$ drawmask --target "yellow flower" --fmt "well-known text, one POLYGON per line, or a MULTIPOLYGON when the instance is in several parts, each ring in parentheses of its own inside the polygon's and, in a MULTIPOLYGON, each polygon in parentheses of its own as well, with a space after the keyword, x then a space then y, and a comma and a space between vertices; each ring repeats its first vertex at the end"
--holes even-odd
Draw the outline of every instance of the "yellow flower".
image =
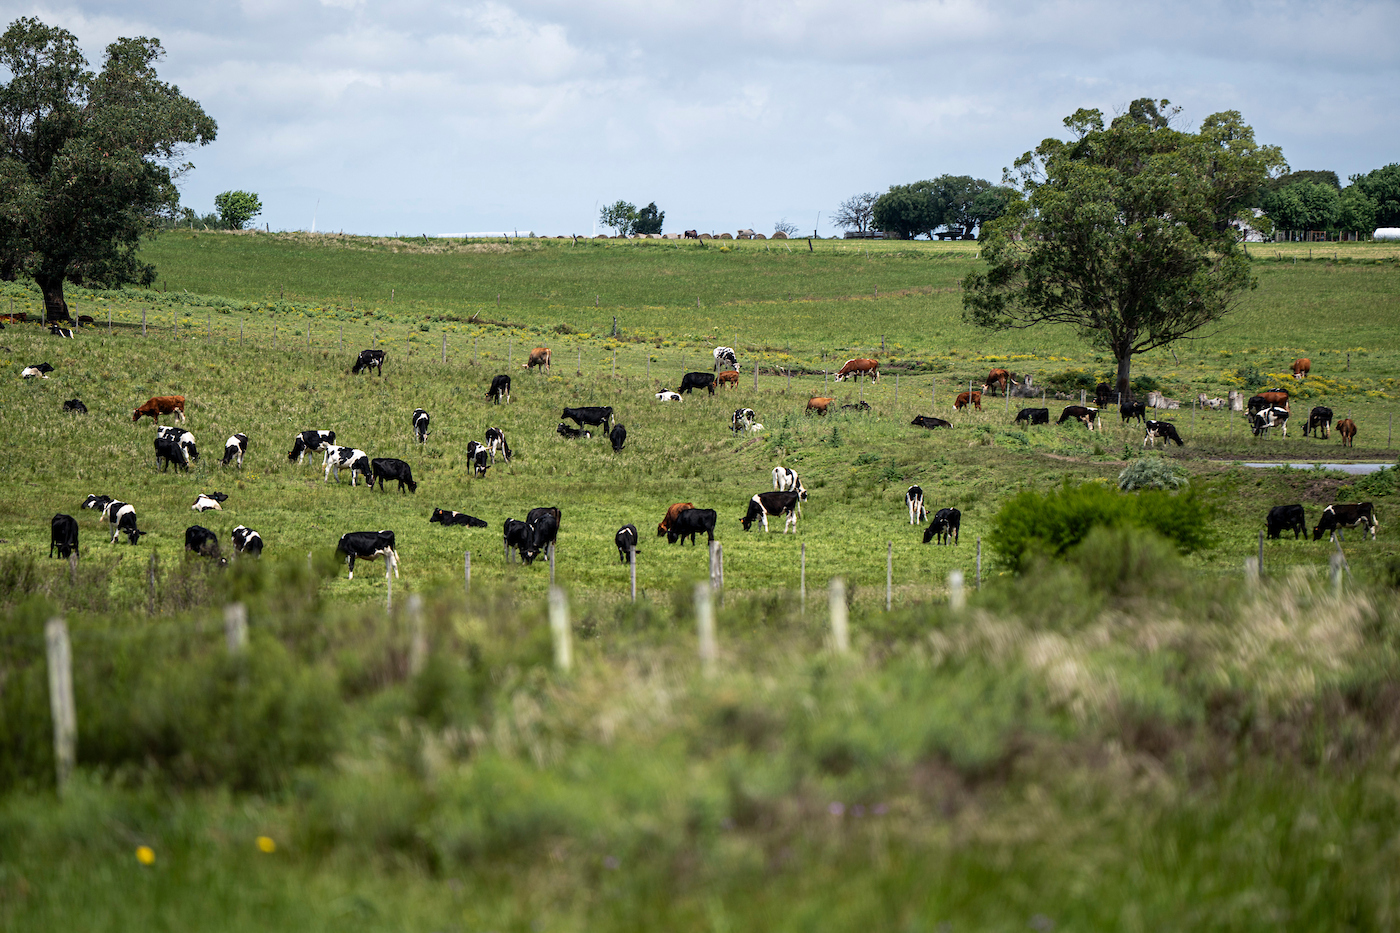
POLYGON ((154 863, 155 857, 154 850, 145 845, 137 847, 136 852, 137 861, 144 865, 150 865, 154 863))
POLYGON ((267 836, 259 836, 256 841, 257 847, 264 853, 272 854, 276 849, 276 844, 274 840, 267 836))

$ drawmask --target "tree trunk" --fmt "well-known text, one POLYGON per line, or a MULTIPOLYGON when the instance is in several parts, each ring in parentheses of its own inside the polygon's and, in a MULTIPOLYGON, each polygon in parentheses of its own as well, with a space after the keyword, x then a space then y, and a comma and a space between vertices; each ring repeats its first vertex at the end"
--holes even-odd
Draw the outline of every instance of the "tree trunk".
POLYGON ((1131 352, 1125 352, 1118 357, 1118 364, 1116 386, 1119 396, 1119 404, 1132 399, 1130 378, 1132 358, 1131 352))
POLYGON ((50 323, 72 323, 72 319, 64 297, 64 278, 62 274, 55 275, 44 273, 36 273, 34 277, 41 290, 43 295, 46 317, 46 321, 50 323))

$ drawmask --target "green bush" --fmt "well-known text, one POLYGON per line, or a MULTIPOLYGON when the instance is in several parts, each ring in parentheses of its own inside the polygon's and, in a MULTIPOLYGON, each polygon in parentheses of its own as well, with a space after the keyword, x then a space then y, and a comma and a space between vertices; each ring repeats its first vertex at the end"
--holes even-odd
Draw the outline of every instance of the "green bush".
POLYGON ((1134 491, 1144 489, 1164 489, 1173 490, 1189 485, 1189 479, 1184 469, 1160 457, 1149 457, 1137 460, 1121 471, 1118 477, 1118 487, 1124 491, 1134 491))
POLYGON ((1151 376, 1142 375, 1132 378, 1130 385, 1132 390, 1135 395, 1144 395, 1152 391, 1159 390, 1161 385, 1158 379, 1151 376))
POLYGON ((1250 389, 1262 388, 1269 380, 1255 365, 1251 364, 1236 369, 1235 376, 1241 380, 1245 388, 1250 389))
POLYGON ((1395 493, 1397 486, 1397 469, 1393 467, 1384 467, 1379 470, 1363 477, 1356 482, 1352 488, 1362 495, 1373 497, 1387 496, 1395 493))

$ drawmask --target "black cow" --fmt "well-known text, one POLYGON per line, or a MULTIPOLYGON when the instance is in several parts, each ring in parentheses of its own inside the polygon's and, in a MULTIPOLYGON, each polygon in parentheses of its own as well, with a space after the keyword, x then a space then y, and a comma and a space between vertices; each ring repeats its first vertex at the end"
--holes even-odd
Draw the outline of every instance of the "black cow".
POLYGON ((226 441, 225 451, 222 463, 225 467, 236 460, 237 466, 241 469, 248 444, 247 434, 237 433, 230 436, 226 441))
POLYGON ((1308 421, 1304 428, 1303 435, 1308 436, 1310 432, 1314 437, 1325 439, 1329 438, 1333 419, 1333 412, 1329 407, 1318 406, 1311 409, 1308 421))
POLYGON ((488 427, 485 432, 485 438, 486 446, 490 452, 493 465, 498 451, 503 454, 504 459, 507 463, 511 461, 512 453, 505 435, 501 429, 494 427, 488 427))
POLYGON ((1267 536, 1271 539, 1280 539, 1282 531, 1292 530, 1295 532, 1295 541, 1300 536, 1307 536, 1304 507, 1300 504, 1292 504, 1272 507, 1266 516, 1267 536))
POLYGON ((551 515, 557 523, 562 521, 562 511, 557 507, 537 507, 530 510, 525 520, 527 525, 534 525, 541 518, 546 515, 551 515))
POLYGON ((939 510, 934 516, 924 534, 923 543, 927 544, 937 536, 939 545, 951 543, 956 545, 958 540, 961 514, 957 508, 945 508, 939 510))
POLYGON ((416 438, 419 443, 425 443, 428 432, 430 417, 429 413, 423 409, 419 408, 414 410, 411 419, 413 431, 416 438))
POLYGON ((687 509, 680 512, 670 524, 666 532, 669 543, 683 542, 686 537, 690 537, 692 545, 696 543, 696 534, 700 532, 708 533, 708 541, 713 542, 717 516, 714 509, 687 509))
POLYGON ((1049 424, 1049 408, 1025 408, 1018 411, 1015 421, 1016 424, 1024 423, 1030 425, 1049 424))
POLYGON ((206 557, 218 559, 221 555, 216 533, 200 525, 194 525, 187 528, 185 536, 185 550, 206 557))
POLYGON ((911 485, 906 492, 906 502, 908 509, 910 524, 921 524, 927 517, 927 512, 924 503, 924 494, 922 488, 917 485, 911 485))
POLYGON ((295 435, 293 448, 288 455, 289 462, 294 461, 299 462, 305 458, 307 453, 322 451, 335 442, 336 436, 336 431, 306 430, 295 435))
POLYGON ((1096 385, 1094 394, 1097 407, 1101 409, 1107 407, 1110 403, 1119 402, 1119 394, 1115 388, 1106 383, 1101 382, 1096 385))
POLYGON ((248 554, 254 557, 260 557, 263 549, 263 542, 259 533, 240 524, 232 531, 232 542, 235 553, 240 554, 248 554))
POLYGON ((120 534, 125 534, 130 544, 135 545, 139 542, 139 538, 148 533, 137 529, 137 518, 134 506, 114 499, 108 501, 103 507, 102 517, 109 522, 111 530, 111 543, 115 544, 120 534))
POLYGON ((691 372, 684 374, 680 387, 676 390, 678 394, 687 394, 693 389, 707 389, 710 395, 714 395, 716 378, 713 373, 691 372))
POLYGON ((944 428, 952 428, 951 422, 936 417, 930 416, 916 415, 910 425, 922 427, 927 429, 944 428))
POLYGON ((1145 435, 1143 444, 1145 448, 1150 442, 1155 446, 1156 440, 1173 441, 1179 446, 1185 445, 1172 422, 1147 420, 1145 424, 1145 435))
POLYGON ((356 362, 351 369, 352 374, 358 374, 373 368, 382 376, 382 366, 385 359, 385 351, 378 348, 360 351, 356 362))
POLYGON ((570 427, 561 422, 559 422, 556 430, 558 434, 566 438, 572 439, 591 438, 591 432, 577 428, 570 427))
POLYGON ((872 410, 871 404, 862 400, 854 404, 844 404, 840 406, 841 410, 847 411, 868 412, 872 410))
POLYGON ((628 524, 621 527, 615 535, 615 542, 619 555, 620 562, 626 565, 630 561, 629 550, 637 550, 638 533, 634 524, 628 524))
POLYGON ((619 423, 614 425, 608 436, 614 452, 621 452, 625 443, 627 435, 627 431, 625 427, 619 423))
POLYGON ((392 565, 395 578, 399 576, 398 567, 399 561, 396 549, 394 532, 390 529, 379 531, 364 531, 347 533, 340 538, 336 551, 338 555, 344 554, 348 560, 349 579, 353 579, 353 572, 356 559, 373 560, 382 556, 392 565))
POLYGON ((77 520, 69 515, 60 513, 54 515, 51 521, 51 544, 50 555, 52 559, 56 548, 60 558, 67 559, 73 553, 79 553, 79 530, 77 520))
POLYGON ((1372 502, 1354 504, 1335 504, 1327 506, 1320 515, 1319 523, 1313 530, 1315 541, 1320 539, 1324 531, 1330 532, 1329 541, 1334 541, 1340 529, 1348 527, 1369 527, 1371 538, 1375 539, 1378 523, 1374 515, 1372 502))
POLYGON ((1144 402, 1138 401, 1129 401, 1120 404, 1120 416, 1123 424, 1127 424, 1130 421, 1135 418, 1141 423, 1145 422, 1146 406, 1144 402))
POLYGON ((552 508, 544 509, 538 508, 532 510, 527 517, 526 523, 529 529, 530 547, 537 553, 546 552, 548 547, 552 546, 556 541, 560 525, 558 508, 552 508))
POLYGON ((511 381, 510 376, 505 374, 499 374, 494 376, 490 387, 485 398, 498 404, 503 400, 509 403, 511 381))
POLYGON ((447 526, 460 525, 471 527, 489 527, 487 522, 464 513, 439 508, 435 508, 430 518, 430 523, 440 523, 447 526))
POLYGON ((1097 415, 1097 409, 1076 405, 1066 406, 1056 424, 1062 424, 1066 421, 1072 419, 1079 420, 1093 431, 1097 415))
POLYGON ((531 532, 528 523, 508 517, 503 524, 503 540, 506 548, 514 548, 517 552, 521 561, 527 564, 531 564, 539 552, 531 548, 530 543, 531 532))
POLYGON ((762 492, 751 497, 745 517, 740 520, 745 532, 749 531, 754 521, 760 519, 765 532, 769 531, 767 518, 771 516, 786 516, 784 528, 784 533, 796 530, 799 493, 795 491, 762 492))
POLYGON ((63 412, 69 412, 87 414, 88 410, 84 403, 80 399, 75 398, 63 402, 63 412))
POLYGON ((607 430, 613 420, 613 409, 609 407, 579 407, 577 408, 565 408, 561 417, 573 420, 581 427, 588 425, 595 425, 607 430))
POLYGON ((397 481, 399 491, 403 492, 406 486, 409 491, 416 493, 417 483, 413 480, 410 465, 402 460, 391 458, 376 458, 371 461, 372 478, 371 482, 378 481, 378 488, 382 491, 386 481, 397 481))
POLYGON ((164 472, 168 471, 169 464, 174 463, 178 470, 189 470, 189 460, 185 448, 177 442, 167 437, 157 436, 154 440, 154 447, 157 466, 164 472))

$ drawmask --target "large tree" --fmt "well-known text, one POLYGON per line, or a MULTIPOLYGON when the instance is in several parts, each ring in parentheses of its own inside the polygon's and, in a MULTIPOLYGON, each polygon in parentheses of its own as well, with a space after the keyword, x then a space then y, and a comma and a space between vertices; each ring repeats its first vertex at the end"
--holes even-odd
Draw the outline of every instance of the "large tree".
POLYGON ((256 216, 262 212, 261 200, 256 193, 237 190, 223 192, 215 196, 214 203, 222 225, 231 230, 242 230, 256 216))
POLYGON ((1337 188, 1325 183, 1301 180, 1267 192, 1263 198, 1263 209, 1278 230, 1291 231, 1312 231, 1336 229, 1341 211, 1341 197, 1337 188))
POLYGON ((647 206, 637 210, 632 226, 632 234, 662 234, 665 212, 659 210, 655 202, 651 202, 647 206))
POLYGON ((837 210, 833 215, 832 219, 835 224, 846 230, 851 230, 863 233, 869 230, 873 221, 874 207, 878 196, 873 193, 863 193, 852 196, 839 204, 837 210))
POLYGON ((988 228, 981 250, 989 268, 964 278, 965 318, 980 326, 1002 330, 1068 323, 1087 341, 1114 354, 1119 392, 1128 393, 1133 355, 1195 335, 1232 309, 1244 292, 1256 286, 1232 222, 1249 214, 1246 207, 1269 178, 1286 168, 1279 148, 1256 144, 1252 129, 1233 111, 1208 116, 1195 134, 1171 126, 1177 111, 1166 101, 1138 100, 1106 126, 1100 111, 1081 109, 1064 121, 1072 140, 1048 139, 1016 161, 1022 197, 988 228))
POLYGON ((892 234, 904 239, 911 239, 923 234, 931 235, 934 230, 943 224, 943 206, 933 181, 921 181, 910 184, 891 186, 889 191, 878 197, 873 206, 872 216, 874 228, 892 234))
POLYGON ((1353 175, 1350 180, 1376 205, 1375 220, 1376 226, 1387 227, 1400 226, 1400 163, 1392 163, 1384 167, 1377 169, 1363 175, 1353 175))
POLYGON ((599 221, 603 226, 612 228, 617 236, 630 236, 637 218, 637 209, 633 204, 624 200, 620 200, 612 204, 605 206, 600 212, 599 221))
POLYGON ((158 80, 153 64, 164 55, 158 39, 122 37, 107 47, 102 71, 92 74, 73 34, 28 17, 15 20, 0 38, 0 72, 8 72, 8 80, 0 86, 0 216, 9 230, 0 236, 0 270, 32 276, 42 291, 48 320, 70 319, 64 296, 64 280, 103 286, 154 281, 154 268, 137 260, 138 243, 157 215, 174 211, 179 201, 173 179, 184 169, 177 164, 187 146, 213 141, 217 127, 196 102, 183 96, 178 88, 158 80))

